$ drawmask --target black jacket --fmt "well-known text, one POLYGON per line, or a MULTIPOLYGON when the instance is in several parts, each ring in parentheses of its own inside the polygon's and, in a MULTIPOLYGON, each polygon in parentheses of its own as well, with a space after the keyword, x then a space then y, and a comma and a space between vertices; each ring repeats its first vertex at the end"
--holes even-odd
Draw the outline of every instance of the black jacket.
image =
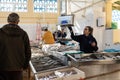
POLYGON ((80 47, 80 51, 82 51, 86 53, 92 53, 98 50, 97 43, 96 39, 91 35, 88 36, 82 35, 75 36, 72 30, 73 29, 70 29, 70 28, 69 26, 70 32, 71 31, 71 38, 76 41, 79 42, 80 47), (96 43, 96 46, 92 47, 94 46, 91 46, 91 43, 94 42, 96 43))
POLYGON ((31 58, 31 52, 29 40, 27 33, 17 25, 15 24, 6 24, 8 25, 4 25, 0 30, 0 71, 3 70, 15 70, 26 69, 28 67, 30 58, 31 58))
POLYGON ((65 38, 67 36, 66 32, 62 33, 63 32, 58 32, 57 35, 59 37, 65 38))

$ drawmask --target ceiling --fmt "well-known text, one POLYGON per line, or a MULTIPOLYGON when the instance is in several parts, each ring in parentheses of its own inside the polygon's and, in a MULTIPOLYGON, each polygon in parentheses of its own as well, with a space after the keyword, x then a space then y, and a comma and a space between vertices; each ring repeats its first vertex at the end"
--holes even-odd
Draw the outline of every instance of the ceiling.
POLYGON ((86 8, 88 8, 92 7, 92 6, 102 2, 104 2, 104 0, 69 0, 69 3, 68 8, 71 13, 76 13, 80 11, 86 10, 86 8))
POLYGON ((113 4, 113 9, 120 10, 120 0, 119 0, 115 2, 113 4))
MULTIPOLYGON (((106 1, 111 2, 112 2, 113 11, 115 9, 116 10, 120 10, 120 0, 67 0, 71 3, 68 5, 69 11, 73 12, 71 13, 76 13, 82 10, 85 10, 86 8, 90 8, 89 7, 99 3, 103 1, 108 2, 106 1)), ((60 1, 64 1, 66 0, 62 0, 60 1)))

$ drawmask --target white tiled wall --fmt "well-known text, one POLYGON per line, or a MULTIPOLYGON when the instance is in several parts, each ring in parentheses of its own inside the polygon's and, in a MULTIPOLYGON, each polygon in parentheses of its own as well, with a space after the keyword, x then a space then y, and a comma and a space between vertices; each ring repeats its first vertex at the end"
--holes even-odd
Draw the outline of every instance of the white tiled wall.
MULTIPOLYGON (((37 24, 18 24, 20 27, 28 33, 30 41, 31 40, 36 40, 36 30, 37 24)), ((48 29, 52 32, 56 30, 56 25, 54 24, 49 24, 49 25, 48 29)), ((1 27, 5 24, 0 24, 0 28, 1 27)))

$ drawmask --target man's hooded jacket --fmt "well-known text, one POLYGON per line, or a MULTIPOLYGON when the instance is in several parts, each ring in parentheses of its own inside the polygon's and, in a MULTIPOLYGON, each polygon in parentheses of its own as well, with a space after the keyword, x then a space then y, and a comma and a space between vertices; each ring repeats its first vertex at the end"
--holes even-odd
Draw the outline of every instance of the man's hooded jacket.
POLYGON ((26 69, 28 67, 29 61, 31 57, 31 53, 29 39, 27 33, 17 25, 15 24, 7 24, 3 26, 0 30, 0 71, 5 70, 10 70, 14 71, 12 70, 18 71, 16 70, 26 69))

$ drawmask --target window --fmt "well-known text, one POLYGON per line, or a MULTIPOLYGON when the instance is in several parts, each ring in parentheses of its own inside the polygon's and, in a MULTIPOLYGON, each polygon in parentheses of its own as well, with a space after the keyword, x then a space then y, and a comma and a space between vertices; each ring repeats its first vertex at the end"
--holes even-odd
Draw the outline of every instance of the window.
POLYGON ((0 11, 3 12, 15 11, 16 12, 27 12, 27 0, 0 0, 0 11))
POLYGON ((116 0, 116 2, 112 3, 112 28, 115 29, 120 29, 120 0, 116 0))
POLYGON ((60 13, 62 14, 66 14, 67 13, 66 10, 67 1, 65 0, 61 0, 60 3, 60 13))
POLYGON ((34 12, 46 12, 57 13, 57 0, 34 0, 34 12))
POLYGON ((112 13, 112 27, 116 29, 120 29, 120 10, 113 10, 112 13))

